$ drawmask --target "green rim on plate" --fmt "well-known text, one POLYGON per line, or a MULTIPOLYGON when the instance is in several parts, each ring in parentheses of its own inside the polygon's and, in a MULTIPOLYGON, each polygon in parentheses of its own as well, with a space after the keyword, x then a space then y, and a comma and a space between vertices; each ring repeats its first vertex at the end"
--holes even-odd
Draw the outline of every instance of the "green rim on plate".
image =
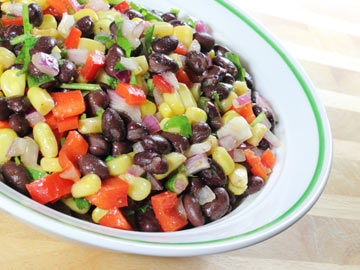
POLYGON ((237 235, 220 239, 206 241, 196 242, 176 243, 158 242, 129 239, 125 238, 92 231, 72 224, 47 215, 41 212, 31 208, 10 197, 2 192, 0 194, 22 206, 53 220, 76 228, 90 233, 120 240, 141 243, 164 245, 195 245, 216 243, 233 240, 253 234, 271 227, 291 214, 302 204, 312 191, 317 182, 322 170, 323 165, 324 163, 325 151, 324 130, 322 120, 314 98, 305 80, 291 61, 281 49, 273 42, 271 38, 260 29, 245 15, 224 0, 213 0, 228 10, 235 15, 250 27, 275 50, 291 70, 301 86, 306 95, 314 114, 317 126, 319 137, 319 152, 316 169, 315 170, 311 181, 304 193, 295 204, 279 217, 268 223, 262 226, 250 231, 237 235))

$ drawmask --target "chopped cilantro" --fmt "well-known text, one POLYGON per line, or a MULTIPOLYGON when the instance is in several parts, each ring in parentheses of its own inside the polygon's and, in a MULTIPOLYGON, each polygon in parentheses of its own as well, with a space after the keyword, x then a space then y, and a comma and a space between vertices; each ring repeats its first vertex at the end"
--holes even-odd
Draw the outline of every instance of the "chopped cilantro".
POLYGON ((105 162, 111 161, 112 160, 116 158, 114 157, 109 155, 109 156, 106 157, 105 162))
POLYGON ((101 119, 104 112, 104 109, 102 108, 100 108, 96 113, 97 116, 101 119))
POLYGON ((16 18, 16 16, 10 13, 6 13, 6 16, 9 18, 16 18))
POLYGON ((148 93, 147 95, 151 97, 155 96, 153 94, 153 92, 155 87, 153 83, 153 80, 151 79, 149 79, 146 81, 147 85, 148 93))
POLYGON ((217 105, 222 113, 224 113, 224 110, 219 98, 218 92, 216 91, 213 92, 213 97, 217 105))
POLYGON ((165 131, 169 129, 170 128, 178 128, 180 129, 180 133, 182 136, 189 137, 192 135, 192 130, 191 125, 187 117, 183 115, 179 115, 171 118, 165 123, 164 128, 165 131))
POLYGON ((104 36, 99 36, 95 37, 95 39, 100 41, 105 44, 105 45, 107 49, 111 47, 115 42, 115 41, 108 37, 104 36))
POLYGON ((200 97, 199 101, 198 102, 200 107, 204 109, 208 109, 207 108, 206 102, 209 101, 210 101, 210 99, 205 97, 200 97))
POLYGON ((152 51, 151 49, 151 45, 154 31, 155 26, 153 24, 152 26, 146 29, 144 33, 145 36, 144 41, 147 54, 149 54, 150 55, 152 51))
POLYGON ((186 19, 185 18, 184 22, 191 27, 194 28, 196 27, 195 22, 190 18, 186 19))
POLYGON ((112 89, 115 89, 118 83, 119 81, 120 83, 120 81, 112 77, 108 80, 108 82, 112 89))
POLYGON ((142 7, 137 5, 133 2, 130 3, 131 8, 132 8, 138 11, 144 15, 146 21, 154 20, 159 21, 163 21, 163 19, 154 13, 142 7))
POLYGON ((74 198, 76 205, 80 210, 82 210, 90 207, 92 205, 84 198, 74 198))
MULTIPOLYGON (((63 136, 60 140, 61 147, 62 146, 63 146, 65 142, 66 138, 64 137, 63 136)), ((86 115, 85 116, 86 118, 86 115)))
POLYGON ((239 57, 237 54, 233 54, 229 52, 226 52, 225 55, 226 58, 230 60, 230 61, 234 63, 238 70, 238 73, 235 79, 242 81, 246 80, 245 79, 245 70, 242 66, 240 62, 239 57))
POLYGON ((169 11, 172 13, 176 15, 178 15, 180 11, 181 10, 173 8, 169 11))
POLYGON ((115 21, 117 28, 116 40, 118 45, 125 51, 126 57, 130 57, 133 47, 131 43, 122 35, 121 25, 124 20, 124 19, 122 16, 115 21))
POLYGON ((130 84, 137 85, 138 83, 135 75, 133 71, 130 78, 130 84))
POLYGON ((63 58, 67 58, 68 56, 68 51, 66 49, 62 49, 60 53, 61 57, 63 58))
POLYGON ((84 112, 80 117, 81 120, 82 118, 82 120, 87 118, 87 116, 84 112))
POLYGON ((15 156, 17 157, 14 157, 14 162, 15 160, 16 165, 21 165, 21 161, 20 161, 19 157, 15 156))
POLYGON ((143 213, 145 213, 147 210, 149 206, 147 205, 145 205, 137 209, 139 210, 143 213))
POLYGON ((178 168, 178 172, 181 173, 185 173, 187 171, 187 167, 183 164, 178 168))
POLYGON ((212 174, 217 174, 217 173, 216 169, 212 166, 211 165, 210 170, 212 174))
POLYGON ((25 167, 25 168, 29 174, 33 182, 34 181, 35 181, 44 177, 48 176, 48 174, 34 169, 25 167))
POLYGON ((43 74, 39 76, 34 76, 30 74, 27 75, 27 79, 28 87, 30 88, 35 86, 39 86, 43 84, 48 82, 55 81, 55 78, 49 75, 45 74, 43 74))
POLYGON ((126 70, 126 67, 119 61, 118 61, 115 66, 114 69, 120 71, 126 70))

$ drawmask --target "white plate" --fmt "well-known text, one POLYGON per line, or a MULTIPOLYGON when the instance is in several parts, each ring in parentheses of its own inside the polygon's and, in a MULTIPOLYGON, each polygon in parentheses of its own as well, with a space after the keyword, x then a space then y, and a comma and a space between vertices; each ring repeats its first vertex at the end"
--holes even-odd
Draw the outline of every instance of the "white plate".
POLYGON ((180 8, 182 13, 201 19, 209 24, 217 41, 226 45, 239 54, 244 64, 253 76, 257 88, 270 102, 279 116, 279 125, 276 131, 282 141, 282 145, 277 151, 278 161, 271 176, 262 191, 247 198, 238 208, 222 219, 198 228, 171 233, 146 233, 125 231, 103 227, 82 221, 55 211, 25 197, 3 184, 0 184, 0 207, 5 211, 21 219, 42 229, 73 240, 99 247, 117 251, 158 256, 191 256, 222 252, 245 247, 262 241, 286 229, 307 212, 317 200, 325 186, 330 169, 332 154, 331 134, 326 113, 308 77, 293 59, 265 29, 243 12, 234 7, 229 1, 219 0, 198 0, 166 1, 145 0, 137 2, 151 8, 167 11, 174 7, 180 8))

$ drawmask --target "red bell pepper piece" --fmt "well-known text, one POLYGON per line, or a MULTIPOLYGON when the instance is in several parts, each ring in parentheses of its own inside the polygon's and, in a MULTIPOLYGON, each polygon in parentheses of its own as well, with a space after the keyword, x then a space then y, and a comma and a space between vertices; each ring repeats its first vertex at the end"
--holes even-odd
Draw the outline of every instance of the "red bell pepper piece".
POLYGON ((272 151, 269 149, 268 149, 262 154, 261 158, 261 162, 267 167, 271 169, 273 169, 274 166, 276 162, 276 158, 272 151))
POLYGON ((176 72, 176 76, 179 82, 186 84, 188 88, 190 88, 194 85, 193 84, 190 79, 186 72, 182 69, 179 69, 177 73, 176 72))
POLYGON ((165 232, 169 232, 176 231, 184 227, 188 223, 187 218, 181 215, 177 209, 178 203, 178 199, 176 194, 169 191, 167 191, 153 196, 152 195, 151 200, 154 212, 159 223, 161 227, 165 232))
POLYGON ((23 25, 23 19, 22 17, 18 17, 12 18, 5 15, 2 15, 1 21, 3 26, 10 25, 23 25))
POLYGON ((69 13, 67 8, 64 2, 60 0, 47 0, 47 2, 49 5, 51 7, 56 10, 56 11, 58 14, 69 13))
POLYGON ((134 105, 135 106, 140 105, 146 102, 146 96, 143 90, 139 87, 138 86, 124 83, 118 83, 116 88, 116 92, 125 99, 126 103, 130 105, 134 105))
POLYGON ((56 119, 63 119, 69 117, 79 115, 85 112, 86 106, 85 108, 85 103, 84 99, 80 90, 75 90, 77 91, 61 92, 56 92, 51 94, 51 96, 55 102, 56 104, 55 108, 52 111, 56 119))
POLYGON ((64 118, 66 119, 57 120, 57 127, 59 132, 63 132, 76 129, 79 127, 79 120, 78 116, 71 116, 71 117, 64 118))
POLYGON ((153 78, 153 83, 154 85, 157 89, 159 91, 162 93, 171 93, 173 92, 173 88, 171 84, 164 79, 161 75, 154 75, 153 78))
POLYGON ((67 7, 68 11, 68 13, 72 14, 71 10, 72 10, 74 14, 75 13, 79 10, 81 6, 78 2, 77 0, 62 0, 66 7, 67 7))
POLYGON ((81 36, 82 34, 81 30, 80 30, 74 26, 73 26, 68 36, 65 40, 64 42, 64 46, 69 49, 75 49, 77 48, 80 41, 81 36))
POLYGON ((70 180, 64 179, 60 176, 60 173, 55 173, 42 178, 37 180, 29 184, 26 184, 26 187, 32 199, 42 204, 45 204, 59 199, 62 197, 71 193, 71 188, 74 182, 70 180))
POLYGON ((125 1, 122 2, 113 7, 115 9, 121 12, 122 13, 126 10, 132 7, 125 1))
POLYGON ((62 14, 60 13, 54 8, 50 6, 48 8, 43 11, 44 16, 45 14, 49 14, 55 16, 53 17, 61 18, 62 16, 62 14))
POLYGON ((98 50, 95 50, 89 54, 87 58, 86 62, 81 72, 82 72, 83 77, 88 81, 90 81, 94 79, 99 69, 105 65, 105 57, 104 53, 98 50))
POLYGON ((129 186, 126 182, 117 177, 110 177, 103 181, 100 190, 95 194, 85 198, 92 204, 102 209, 107 210, 113 208, 119 208, 123 207, 128 206, 127 197, 129 186))
POLYGON ((8 121, 0 121, 0 129, 11 128, 8 121))
POLYGON ((231 109, 236 111, 239 114, 245 118, 248 123, 251 123, 256 117, 253 111, 251 103, 248 103, 239 108, 235 108, 233 105, 231 109))
POLYGON ((49 125, 53 132, 55 136, 58 143, 58 146, 60 146, 60 139, 64 137, 65 133, 66 132, 60 132, 58 129, 57 121, 53 113, 51 112, 45 116, 46 123, 49 125))
POLYGON ((251 172, 256 176, 257 176, 261 177, 264 181, 267 180, 268 176, 271 172, 271 169, 267 168, 261 161, 261 158, 255 155, 255 153, 249 149, 245 149, 244 152, 247 163, 249 164, 251 168, 251 172))
POLYGON ((122 213, 118 208, 115 207, 111 209, 99 220, 99 224, 104 226, 121 229, 128 230, 132 230, 132 228, 122 213))
POLYGON ((185 56, 187 54, 188 50, 187 48, 183 43, 179 42, 177 47, 175 51, 173 52, 177 54, 183 55, 185 56))

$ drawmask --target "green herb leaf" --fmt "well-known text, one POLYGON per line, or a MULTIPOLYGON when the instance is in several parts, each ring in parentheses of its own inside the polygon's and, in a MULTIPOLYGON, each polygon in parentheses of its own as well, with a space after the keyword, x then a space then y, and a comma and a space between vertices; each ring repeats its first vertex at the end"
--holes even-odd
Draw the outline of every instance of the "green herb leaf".
POLYGON ((149 55, 150 55, 152 51, 151 47, 153 35, 155 26, 153 24, 152 26, 146 29, 144 33, 145 37, 144 41, 145 45, 146 51, 148 54, 149 55))
POLYGON ((10 13, 6 13, 6 16, 9 18, 16 18, 16 16, 10 13))
POLYGON ((109 155, 109 156, 106 157, 105 162, 111 161, 112 160, 116 158, 114 157, 109 155))
POLYGON ((137 209, 139 210, 143 213, 145 213, 147 210, 149 206, 147 205, 145 205, 137 209))
MULTIPOLYGON (((66 138, 64 137, 63 136, 60 140, 61 147, 62 146, 63 146, 65 142, 66 138)), ((85 117, 86 119, 86 115, 85 113, 85 117)))
POLYGON ((194 21, 190 18, 186 19, 183 21, 191 27, 195 29, 196 26, 194 21))
POLYGON ((34 181, 35 181, 44 177, 48 176, 49 174, 43 172, 30 168, 25 167, 25 168, 29 174, 33 182, 34 181))
POLYGON ((126 57, 130 57, 133 47, 131 43, 124 37, 122 36, 121 25, 124 20, 124 18, 123 17, 119 17, 115 22, 118 29, 117 31, 116 38, 117 44, 125 51, 126 57))
POLYGON ((133 71, 130 78, 130 84, 137 85, 138 83, 135 75, 133 71))
POLYGON ((252 127, 259 123, 260 123, 264 120, 266 116, 264 112, 263 111, 251 122, 250 126, 252 127))
POLYGON ((105 110, 102 108, 100 108, 96 113, 97 116, 101 119, 103 114, 105 110))
POLYGON ((151 79, 149 79, 146 81, 147 85, 148 93, 147 95, 151 97, 155 96, 153 94, 153 92, 155 87, 153 83, 153 80, 151 79))
POLYGON ((105 44, 105 45, 107 49, 111 47, 111 46, 116 42, 108 37, 104 36, 98 36, 96 37, 95 38, 95 39, 100 41, 105 44))
POLYGON ((189 137, 192 135, 192 130, 191 125, 187 117, 183 115, 179 115, 171 118, 165 123, 164 128, 165 131, 169 129, 170 128, 178 128, 180 129, 180 133, 182 136, 189 137))
POLYGON ((120 71, 126 70, 126 67, 119 61, 118 61, 115 66, 114 69, 120 71))
POLYGON ((10 40, 10 44, 12 45, 16 45, 23 42, 27 39, 33 37, 29 34, 22 34, 24 35, 20 35, 10 40))
POLYGON ((237 54, 233 54, 229 52, 226 52, 225 55, 225 57, 234 63, 238 70, 238 73, 235 79, 242 81, 246 80, 245 79, 245 70, 242 66, 240 62, 239 56, 237 54))
POLYGON ((53 77, 49 75, 45 74, 38 76, 37 77, 30 74, 28 74, 27 77, 28 88, 34 87, 35 86, 39 86, 45 83, 54 81, 57 80, 53 77))
POLYGON ((108 82, 112 89, 115 89, 117 85, 120 81, 112 77, 108 80, 108 82))
POLYGON ((122 210, 126 213, 123 213, 127 216, 134 215, 135 214, 135 210, 129 209, 125 210, 126 211, 122 210))
POLYGON ((122 2, 124 2, 124 0, 108 0, 107 2, 111 5, 117 5, 122 2))
POLYGON ((210 101, 210 99, 206 97, 200 97, 199 101, 198 102, 200 107, 204 109, 208 109, 207 108, 206 102, 210 101))
POLYGON ((86 113, 84 113, 80 116, 80 120, 81 118, 82 120, 87 118, 87 117, 86 113))
POLYGON ((217 173, 216 169, 212 166, 211 165, 210 170, 212 174, 217 174, 217 173))
MULTIPOLYGON (((88 3, 87 2, 86 0, 77 0, 80 5, 84 5, 88 3)), ((123 0, 119 0, 121 1, 123 0)), ((109 3, 110 5, 110 2, 109 3)))
POLYGON ((163 21, 163 19, 157 15, 150 11, 142 7, 137 5, 133 2, 130 3, 131 8, 132 8, 140 12, 144 15, 146 21, 154 20, 159 21, 163 21))
POLYGON ((15 160, 16 165, 21 165, 21 161, 20 161, 19 157, 15 156, 17 157, 14 157, 14 162, 15 160))
POLYGON ((186 173, 187 169, 187 167, 183 164, 182 163, 178 169, 178 172, 181 173, 186 173))
POLYGON ((214 91, 213 94, 213 98, 214 98, 217 105, 222 113, 224 113, 224 110, 220 101, 219 96, 217 91, 214 91))
POLYGON ((178 15, 180 11, 181 10, 173 8, 169 11, 172 13, 176 15, 178 15))
POLYGON ((84 198, 74 198, 76 205, 80 210, 82 210, 90 207, 92 205, 84 198))
POLYGON ((95 84, 77 83, 64 83, 60 85, 60 88, 67 89, 74 89, 79 90, 94 91, 101 90, 101 88, 99 84, 95 84))

